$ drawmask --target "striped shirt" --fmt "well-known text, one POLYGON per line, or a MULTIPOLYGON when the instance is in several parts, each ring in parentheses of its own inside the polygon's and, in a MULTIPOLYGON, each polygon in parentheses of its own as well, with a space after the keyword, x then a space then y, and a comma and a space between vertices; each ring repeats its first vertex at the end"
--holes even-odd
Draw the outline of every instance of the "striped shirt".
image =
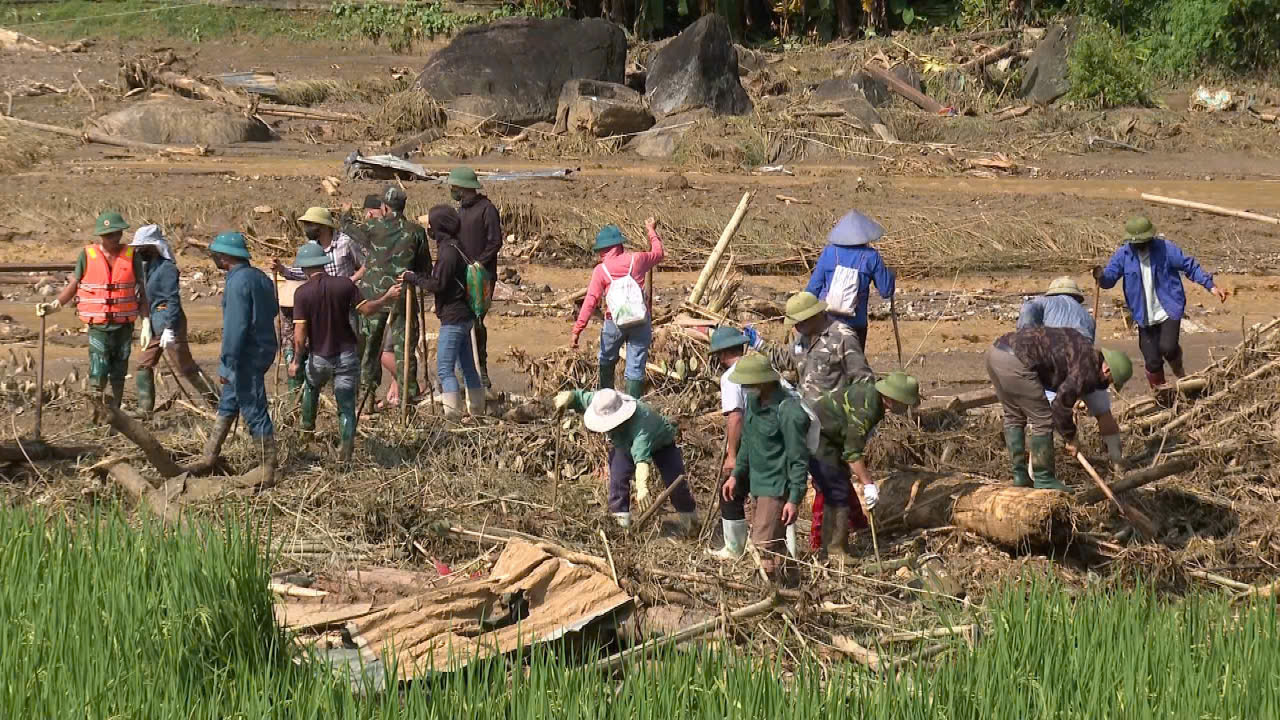
MULTIPOLYGON (((363 258, 359 249, 350 236, 343 232, 339 232, 334 239, 326 252, 332 257, 332 261, 324 266, 325 273, 331 276, 351 278, 363 265, 363 258)), ((286 268, 283 276, 291 280, 307 280, 306 272, 295 266, 286 268)))

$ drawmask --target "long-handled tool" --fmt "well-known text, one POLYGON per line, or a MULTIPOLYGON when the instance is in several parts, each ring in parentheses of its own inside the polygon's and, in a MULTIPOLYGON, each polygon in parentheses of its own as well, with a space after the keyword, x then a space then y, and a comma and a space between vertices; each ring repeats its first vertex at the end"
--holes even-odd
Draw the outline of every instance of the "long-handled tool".
POLYGON ((45 315, 41 313, 40 322, 39 355, 37 373, 37 386, 36 405, 34 425, 34 440, 40 443, 42 436, 42 419, 44 400, 44 387, 46 344, 46 326, 47 320, 45 315))
POLYGON ((166 352, 162 349, 160 352, 161 359, 170 375, 173 379, 179 390, 185 399, 194 406, 198 405, 182 383, 179 376, 175 371, 167 356, 166 352))
POLYGON ((1095 292, 1093 308, 1093 315, 1095 326, 1099 321, 1100 300, 1101 288, 1099 284, 1095 278, 1095 292))
POLYGON ((404 318, 405 325, 404 332, 402 379, 400 391, 400 407, 406 424, 408 420, 407 412, 409 397, 408 393, 412 352, 412 341, 413 337, 410 331, 414 316, 413 307, 413 300, 414 294, 412 285, 405 285, 404 289, 405 293, 404 318))
POLYGON ((1123 503, 1116 497, 1110 488, 1100 477, 1091 464, 1081 453, 1077 452, 1075 458, 1085 471, 1098 486, 1101 491, 1109 500, 1115 504, 1125 518, 1146 537, 1152 539, 1157 538, 1158 531, 1153 521, 1143 513, 1133 506, 1123 503))
MULTIPOLYGON (((905 370, 905 366, 903 358, 902 346, 895 303, 896 294, 890 297, 890 312, 896 347, 898 363, 900 368, 905 370)), ((864 347, 864 354, 866 350, 864 347)))
POLYGON ((277 271, 273 270, 273 287, 275 291, 275 298, 277 306, 277 311, 275 320, 276 336, 280 345, 277 355, 273 393, 277 397, 279 394, 279 386, 281 378, 281 368, 285 354, 285 347, 283 341, 280 339, 282 335, 282 317, 280 307, 279 276, 277 271))
POLYGON ((878 539, 873 510, 867 507, 863 493, 860 488, 855 494, 856 494, 864 514, 867 518, 872 537, 873 549, 877 564, 881 564, 881 559, 878 544, 878 539))

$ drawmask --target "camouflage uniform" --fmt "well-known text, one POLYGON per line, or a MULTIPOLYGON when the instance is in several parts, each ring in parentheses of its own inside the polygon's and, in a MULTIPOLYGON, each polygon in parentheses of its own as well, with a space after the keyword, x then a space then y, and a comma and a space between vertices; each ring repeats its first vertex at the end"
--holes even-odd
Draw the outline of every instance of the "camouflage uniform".
POLYGON ((854 330, 842 322, 831 322, 823 332, 812 338, 804 338, 789 347, 765 349, 773 365, 784 372, 794 372, 802 399, 808 407, 817 409, 824 393, 840 390, 854 380, 874 380, 875 376, 864 355, 862 346, 854 330))
MULTIPOLYGON (((409 269, 419 274, 431 274, 431 259, 424 228, 400 215, 390 215, 373 221, 364 226, 363 233, 368 253, 365 272, 359 284, 362 296, 367 299, 378 298, 394 285, 401 274, 409 269)), ((407 331, 412 338, 418 331, 417 312, 406 323, 404 304, 401 302, 380 312, 364 318, 361 327, 362 354, 361 361, 361 374, 366 391, 381 385, 382 375, 380 355, 384 350, 394 352, 398 377, 404 377, 404 343, 407 331)), ((409 386, 401 389, 411 398, 419 393, 417 378, 417 359, 411 352, 409 360, 409 386)))

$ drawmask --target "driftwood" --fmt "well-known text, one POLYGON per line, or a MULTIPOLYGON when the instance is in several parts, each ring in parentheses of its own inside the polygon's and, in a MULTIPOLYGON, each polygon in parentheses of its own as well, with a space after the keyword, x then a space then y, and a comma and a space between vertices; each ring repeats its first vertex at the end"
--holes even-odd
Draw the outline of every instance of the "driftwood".
POLYGON ((0 462, 21 463, 43 461, 56 461, 73 460, 84 455, 94 452, 96 448, 79 446, 67 447, 60 447, 49 445, 41 441, 31 442, 19 441, 13 444, 0 445, 0 462))
POLYGON ((1242 210, 1151 194, 1143 193, 1140 197, 1146 201, 1154 203, 1179 207, 1220 215, 1252 220, 1273 224, 1280 225, 1280 218, 1250 212, 1242 210))
POLYGON ((72 272, 75 268, 75 264, 71 263, 17 263, 15 264, 0 264, 0 272, 72 272))
POLYGON ((943 106, 935 100, 909 85, 897 77, 881 68, 869 64, 864 66, 863 70, 887 86, 890 90, 930 113, 938 113, 943 110, 943 106))
POLYGON ((175 477, 185 472, 172 458, 168 452, 143 424, 129 417, 117 409, 92 398, 91 403, 99 413, 107 418, 110 425, 137 445, 160 474, 166 478, 175 477))
POLYGON ((971 72, 981 69, 987 65, 1000 60, 1011 55, 1015 52, 1016 41, 1011 41, 1006 44, 992 49, 959 66, 960 71, 971 72))
POLYGON ((130 465, 122 461, 112 464, 107 470, 107 476, 124 489, 142 505, 146 507, 158 517, 167 526, 177 526, 182 520, 180 505, 170 502, 167 498, 165 492, 152 486, 147 480, 130 465))
MULTIPOLYGON (((1109 486, 1112 494, 1117 495, 1130 491, 1171 475, 1189 471, 1195 467, 1197 463, 1193 458, 1177 460, 1159 465, 1127 473, 1109 486)), ((1091 504, 1106 499, 1105 493, 1100 489, 1094 488, 1078 496, 1078 501, 1085 504, 1091 504)))
POLYGON ((693 305, 698 305, 702 298, 718 264, 747 211, 753 193, 749 191, 744 194, 731 219, 724 229, 688 297, 688 302, 693 305))
POLYGON ((515 540, 522 540, 532 543, 534 547, 550 555, 570 562, 588 566, 606 576, 612 576, 612 571, 605 559, 583 553, 568 550, 545 539, 517 531, 498 528, 487 528, 482 532, 469 530, 461 527, 452 526, 447 529, 449 533, 464 537, 471 537, 486 541, 503 543, 515 540))
POLYGON ((254 99, 229 90, 214 87, 193 78, 168 71, 160 71, 149 76, 154 80, 169 87, 197 98, 217 101, 259 114, 301 119, 324 121, 361 121, 360 117, 351 114, 317 110, 305 107, 270 103, 257 103, 254 99))
POLYGON ((23 120, 1 115, 0 119, 28 128, 81 139, 84 143, 93 143, 166 154, 201 156, 209 154, 211 149, 201 146, 166 146, 127 139, 90 131, 82 131, 23 120))
POLYGON ((975 477, 962 474, 929 474, 908 472, 893 476, 882 484, 882 493, 875 510, 882 533, 903 526, 912 529, 927 529, 954 525, 979 535, 1005 547, 1017 550, 1063 544, 1073 536, 1071 500, 1067 493, 984 483, 975 477))
POLYGON ((637 533, 643 529, 660 511, 670 497, 679 486, 685 482, 685 477, 682 475, 668 485, 654 500, 649 508, 642 513, 634 524, 632 532, 637 533))

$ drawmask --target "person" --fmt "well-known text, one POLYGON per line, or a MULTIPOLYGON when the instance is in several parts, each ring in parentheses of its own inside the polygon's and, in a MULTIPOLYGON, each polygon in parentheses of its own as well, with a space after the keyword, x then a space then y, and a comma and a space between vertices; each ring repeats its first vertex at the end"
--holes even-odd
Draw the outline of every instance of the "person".
POLYGON ((243 416, 250 435, 260 444, 262 473, 257 486, 265 488, 274 485, 277 460, 277 447, 265 389, 265 376, 277 352, 277 334, 274 326, 278 311, 273 282, 264 272, 250 265, 250 254, 245 236, 238 231, 223 231, 215 237, 209 248, 216 266, 226 273, 222 304, 223 328, 218 375, 222 388, 215 424, 205 447, 200 469, 210 468, 216 463, 223 444, 237 416, 243 416))
POLYGON ((301 406, 301 430, 314 433, 320 392, 332 378, 339 420, 340 460, 346 463, 352 456, 357 425, 356 398, 360 372, 356 333, 352 324, 352 314, 371 315, 400 297, 401 287, 397 284, 375 299, 363 299, 352 279, 330 272, 335 260, 318 242, 308 242, 301 247, 293 265, 307 272, 307 281, 296 291, 291 344, 295 347, 289 371, 291 377, 305 372, 301 406))
POLYGON ((901 414, 920 403, 918 379, 901 371, 894 371, 877 381, 862 379, 851 382, 841 391, 824 394, 817 408, 821 431, 819 447, 810 464, 820 466, 821 472, 812 474, 815 480, 820 477, 826 482, 819 488, 832 519, 822 525, 822 548, 830 558, 848 556, 847 540, 853 513, 857 513, 856 526, 861 527, 865 521, 862 511, 874 509, 879 496, 878 487, 866 461, 866 449, 868 441, 887 411, 901 414), (852 501, 854 490, 851 480, 855 476, 858 480, 857 496, 862 501, 855 505, 852 501))
MULTIPOLYGON (((348 233, 338 231, 336 222, 329 210, 322 207, 311 207, 298 219, 307 243, 316 242, 332 261, 322 270, 331 276, 347 278, 354 282, 358 282, 363 273, 363 254, 348 233)), ((295 308, 297 287, 293 287, 291 293, 281 293, 281 341, 284 347, 284 362, 290 367, 298 367, 297 373, 290 373, 288 383, 291 393, 300 389, 304 386, 303 368, 307 366, 307 359, 305 355, 295 358, 295 344, 293 340, 296 312, 295 308), (285 294, 294 295, 293 303, 285 304, 285 294)), ((303 282, 310 276, 305 268, 284 265, 278 257, 273 260, 273 270, 286 281, 303 282)))
POLYGON ((1166 361, 1176 378, 1186 374, 1179 336, 1181 320, 1185 312, 1186 298, 1180 275, 1185 275, 1225 302, 1229 295, 1228 291, 1216 285, 1212 275, 1203 270, 1195 259, 1185 254, 1179 247, 1156 232, 1152 223, 1146 216, 1134 216, 1125 223, 1126 243, 1116 250, 1104 268, 1094 267, 1094 277, 1102 289, 1110 289, 1123 278, 1125 300, 1138 331, 1138 343, 1144 362, 1147 380, 1153 390, 1163 388, 1166 382, 1164 368, 1166 361))
POLYGON ((730 374, 732 381, 744 387, 747 393, 747 403, 741 444, 732 473, 725 482, 723 491, 726 497, 736 493, 738 483, 748 483, 753 503, 750 540, 759 552, 762 569, 776 581, 784 580, 786 565, 786 528, 794 524, 806 491, 806 482, 810 453, 806 440, 811 420, 795 395, 784 390, 780 383, 780 376, 764 355, 752 354, 738 360, 730 374))
POLYGON ((435 295, 435 313, 440 321, 437 355, 437 370, 446 417, 460 417, 462 398, 455 371, 460 368, 466 385, 468 411, 474 415, 484 415, 486 398, 482 380, 474 362, 471 330, 476 317, 469 304, 465 282, 466 265, 459 247, 460 216, 450 205, 437 205, 430 210, 428 232, 436 241, 436 261, 430 276, 423 277, 407 271, 401 279, 435 295))
MULTIPOLYGON (((608 508, 618 525, 625 528, 631 525, 631 485, 634 476, 638 502, 644 504, 649 496, 648 480, 655 464, 666 486, 675 483, 685 472, 683 456, 675 441, 675 429, 671 422, 645 403, 609 388, 596 391, 570 390, 559 392, 554 399, 555 410, 573 409, 584 412, 584 424, 589 431, 607 434, 610 440, 609 467, 608 508)), ((687 482, 678 485, 670 495, 670 500, 677 513, 677 528, 683 535, 698 530, 695 500, 687 482)))
POLYGON ((1091 341, 1075 330, 1055 327, 1031 327, 1006 334, 995 341, 986 354, 987 371, 1003 409, 1005 442, 1012 463, 1015 486, 1066 491, 1067 487, 1056 479, 1053 435, 1055 428, 1063 437, 1068 455, 1077 454, 1074 404, 1088 393, 1114 385, 1119 391, 1132 375, 1131 361, 1125 353, 1107 348, 1096 349, 1091 341), (1051 403, 1046 397, 1045 389, 1056 393, 1051 403), (1030 473, 1028 468, 1028 443, 1030 449, 1030 473))
POLYGON ((142 257, 133 248, 122 245, 123 231, 130 228, 119 212, 107 211, 97 217, 92 230, 98 241, 83 248, 77 258, 73 275, 64 289, 50 302, 36 305, 37 316, 45 316, 55 312, 77 298, 77 315, 88 327, 89 353, 89 386, 114 408, 118 409, 122 402, 135 321, 141 316, 140 344, 145 348, 151 344, 152 338, 142 257), (105 397, 108 381, 111 389, 110 398, 105 397))
POLYGON ((144 416, 151 416, 155 406, 155 369, 160 361, 162 353, 167 353, 177 370, 197 392, 212 404, 216 404, 218 396, 192 356, 188 341, 188 322, 182 304, 179 280, 180 274, 162 230, 156 225, 144 225, 136 231, 129 246, 144 261, 144 285, 149 303, 152 338, 140 356, 135 374, 139 412, 144 416))
MULTIPOLYGON (((500 215, 497 209, 488 197, 481 193, 482 187, 474 170, 468 167, 456 167, 451 170, 447 179, 452 199, 459 203, 460 227, 458 234, 459 246, 467 264, 480 263, 488 273, 488 286, 485 296, 491 296, 496 283, 498 268, 498 259, 504 240, 500 215)), ((474 324, 474 337, 480 366, 478 369, 486 390, 492 389, 488 363, 488 334, 484 317, 476 317, 474 324)))
MULTIPOLYGON (((1075 280, 1066 275, 1053 280, 1045 294, 1028 300, 1023 303, 1016 326, 1019 330, 1031 327, 1058 327, 1076 330, 1091 342, 1095 342, 1096 321, 1084 307, 1084 294, 1075 280)), ((1110 460, 1115 467, 1124 466, 1123 439, 1119 425, 1111 411, 1111 400, 1109 390, 1093 390, 1085 395, 1083 400, 1090 415, 1097 419, 1100 434, 1110 460)), ((1053 391, 1046 390, 1047 399, 1052 402, 1054 395, 1053 391)))
POLYGON ((722 370, 720 381, 720 394, 721 412, 726 421, 724 456, 721 471, 720 507, 724 540, 724 546, 718 550, 707 549, 712 556, 722 560, 733 560, 741 557, 745 551, 748 532, 744 501, 749 493, 749 479, 736 484, 734 492, 725 493, 724 485, 734 470, 740 448, 746 404, 746 395, 743 387, 732 379, 732 369, 747 351, 749 340, 743 332, 733 327, 716 327, 710 337, 710 355, 722 370))
POLYGON ((623 343, 627 347, 625 371, 626 392, 635 398, 643 395, 648 354, 652 338, 651 318, 643 304, 643 288, 647 272, 660 263, 665 254, 662 242, 656 231, 656 221, 651 216, 645 223, 649 244, 649 252, 629 252, 624 249, 624 237, 617 225, 607 225, 598 232, 593 248, 599 257, 599 262, 592 272, 585 297, 571 334, 571 346, 577 349, 580 335, 589 323, 603 295, 606 302, 605 321, 601 331, 598 360, 599 388, 613 388, 616 367, 623 343), (623 304, 630 309, 634 324, 622 328, 615 322, 614 313, 622 311, 623 304), (630 277, 632 294, 615 293, 614 283, 620 279, 630 277))
MULTIPOLYGON (((379 297, 396 284, 405 271, 430 275, 432 262, 424 228, 404 216, 407 196, 400 188, 392 186, 387 188, 382 197, 381 215, 368 225, 368 254, 363 275, 358 286, 364 298, 379 297)), ((411 402, 418 395, 417 362, 411 346, 408 358, 404 356, 406 333, 411 338, 418 332, 416 312, 405 313, 404 304, 400 303, 394 307, 384 307, 378 312, 363 319, 361 332, 364 345, 361 367, 361 376, 367 392, 374 392, 381 383, 384 368, 392 374, 384 407, 394 406, 398 401, 400 392, 406 392, 411 402), (400 388, 398 379, 404 377, 404 362, 408 363, 408 388, 400 388)))
POLYGON ((824 393, 839 391, 850 382, 860 379, 876 379, 867 361, 856 333, 848 324, 835 321, 827 311, 827 304, 808 291, 802 291, 789 298, 785 307, 784 324, 796 332, 798 340, 790 347, 770 348, 761 343, 753 328, 748 334, 754 345, 767 353, 776 367, 796 372, 798 389, 804 402, 811 408, 815 408, 824 393))
POLYGON ((868 304, 870 287, 873 282, 882 298, 891 301, 895 292, 895 273, 884 264, 880 254, 871 244, 883 236, 884 230, 878 223, 858 211, 851 211, 839 220, 827 236, 827 242, 814 267, 805 291, 826 302, 831 315, 853 329, 865 352, 868 329, 868 304))

